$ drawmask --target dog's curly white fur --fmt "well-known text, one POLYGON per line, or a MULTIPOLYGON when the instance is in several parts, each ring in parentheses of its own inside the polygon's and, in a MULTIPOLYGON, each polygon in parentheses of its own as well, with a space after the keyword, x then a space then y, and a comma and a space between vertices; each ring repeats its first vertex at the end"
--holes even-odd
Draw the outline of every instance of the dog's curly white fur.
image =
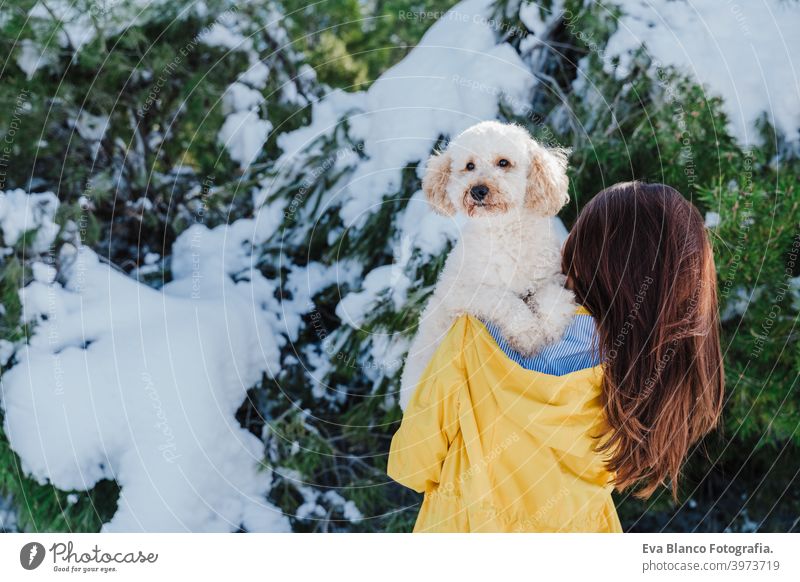
POLYGON ((422 314, 417 333, 412 343, 401 379, 400 405, 404 409, 435 350, 457 317, 467 313, 494 323, 511 345, 522 354, 529 355, 561 337, 575 310, 573 294, 565 289, 560 267, 560 248, 550 220, 568 200, 567 152, 559 148, 548 148, 537 142, 522 127, 490 121, 472 126, 452 141, 446 151, 430 156, 423 180, 423 190, 436 212, 451 216, 461 211, 469 217, 459 241, 449 255, 432 295, 422 314))

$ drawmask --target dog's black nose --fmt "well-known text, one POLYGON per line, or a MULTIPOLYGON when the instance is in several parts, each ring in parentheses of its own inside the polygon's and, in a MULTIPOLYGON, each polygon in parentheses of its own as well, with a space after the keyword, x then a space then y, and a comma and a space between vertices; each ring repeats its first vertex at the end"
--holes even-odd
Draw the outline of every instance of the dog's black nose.
POLYGON ((483 184, 479 184, 472 187, 470 191, 470 195, 475 201, 480 202, 487 196, 489 192, 489 188, 483 184))

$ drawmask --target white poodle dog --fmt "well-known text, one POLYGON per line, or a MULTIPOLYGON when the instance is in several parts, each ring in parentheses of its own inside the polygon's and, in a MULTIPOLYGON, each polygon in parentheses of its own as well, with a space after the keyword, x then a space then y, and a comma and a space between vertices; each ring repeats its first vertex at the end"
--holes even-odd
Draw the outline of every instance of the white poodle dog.
POLYGON ((459 241, 449 255, 431 298, 423 312, 401 378, 400 405, 405 408, 436 348, 458 316, 467 313, 495 324, 511 346, 523 355, 531 355, 547 344, 559 339, 573 316, 576 307, 572 293, 565 289, 560 266, 560 245, 551 220, 568 200, 567 151, 557 148, 548 148, 535 141, 523 127, 488 121, 472 126, 452 141, 446 151, 430 156, 422 184, 423 190, 435 211, 448 217, 462 211, 468 217, 459 241))

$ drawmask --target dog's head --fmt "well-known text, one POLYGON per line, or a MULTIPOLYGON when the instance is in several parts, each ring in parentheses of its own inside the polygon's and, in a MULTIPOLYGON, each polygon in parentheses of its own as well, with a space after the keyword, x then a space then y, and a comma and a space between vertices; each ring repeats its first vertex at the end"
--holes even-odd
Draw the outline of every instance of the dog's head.
POLYGON ((461 211, 471 217, 485 217, 502 215, 514 210, 527 209, 541 216, 553 216, 568 202, 567 149, 545 147, 534 140, 526 130, 519 126, 490 121, 477 124, 466 130, 451 142, 445 151, 432 155, 428 161, 422 188, 435 211, 449 216, 461 211))

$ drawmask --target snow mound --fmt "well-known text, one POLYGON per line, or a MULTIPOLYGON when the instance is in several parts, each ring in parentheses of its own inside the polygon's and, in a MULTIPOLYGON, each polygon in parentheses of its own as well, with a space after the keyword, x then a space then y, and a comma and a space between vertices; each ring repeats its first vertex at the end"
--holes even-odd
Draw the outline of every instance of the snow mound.
MULTIPOLYGON (((267 501, 272 475, 262 467, 263 442, 238 424, 235 415, 250 388, 279 368, 279 343, 269 301, 275 291, 252 266, 252 245, 273 234, 280 208, 265 207, 261 216, 212 230, 197 224, 177 239, 173 260, 175 280, 159 291, 149 288, 102 262, 90 249, 64 246, 58 281, 54 269, 42 263, 33 263, 34 280, 20 291, 24 320, 36 323, 29 343, 15 352, 13 366, 1 377, 6 434, 27 475, 65 490, 89 490, 101 479, 115 479, 122 488, 117 511, 102 531, 132 532, 185 531, 289 531, 288 520, 267 501)), ((16 219, 4 233, 5 240, 18 231, 16 219)))

